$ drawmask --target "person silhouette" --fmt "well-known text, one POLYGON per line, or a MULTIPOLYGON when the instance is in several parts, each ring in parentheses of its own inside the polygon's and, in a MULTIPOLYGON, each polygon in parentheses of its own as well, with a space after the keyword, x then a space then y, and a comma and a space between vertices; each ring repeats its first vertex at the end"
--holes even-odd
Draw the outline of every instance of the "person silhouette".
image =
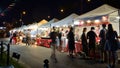
POLYGON ((73 53, 75 49, 75 41, 74 36, 73 29, 74 28, 70 27, 70 30, 67 36, 68 40, 68 46, 70 58, 71 56, 73 59, 73 53))
POLYGON ((116 59, 117 53, 116 52, 118 49, 117 45, 116 40, 118 40, 118 35, 116 31, 114 30, 113 29, 112 24, 108 24, 108 30, 106 34, 106 40, 108 44, 109 45, 106 45, 105 49, 108 53, 108 66, 106 67, 111 68, 115 68, 116 59))
POLYGON ((87 37, 89 41, 88 43, 89 47, 89 56, 91 56, 91 52, 93 54, 93 58, 95 61, 96 56, 95 51, 96 39, 97 36, 95 32, 94 33, 95 28, 93 27, 91 27, 91 30, 87 33, 87 37))
POLYGON ((87 28, 83 28, 83 32, 81 36, 82 48, 82 49, 86 56, 85 57, 89 56, 88 55, 88 48, 87 37, 87 33, 86 35, 87 28))
POLYGON ((105 50, 104 50, 106 39, 106 35, 107 29, 106 28, 106 24, 102 24, 102 30, 101 28, 99 36, 100 38, 100 50, 101 54, 100 52, 100 58, 101 62, 107 62, 107 54, 105 50))
POLYGON ((46 59, 42 62, 44 62, 44 68, 49 68, 49 61, 50 60, 46 59))

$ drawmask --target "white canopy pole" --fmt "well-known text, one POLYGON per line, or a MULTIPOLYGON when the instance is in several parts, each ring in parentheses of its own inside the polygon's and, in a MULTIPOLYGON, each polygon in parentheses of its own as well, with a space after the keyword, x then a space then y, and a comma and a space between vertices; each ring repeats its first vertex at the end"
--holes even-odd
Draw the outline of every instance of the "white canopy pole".
POLYGON ((120 9, 118 9, 118 13, 119 19, 119 37, 120 35, 120 9))

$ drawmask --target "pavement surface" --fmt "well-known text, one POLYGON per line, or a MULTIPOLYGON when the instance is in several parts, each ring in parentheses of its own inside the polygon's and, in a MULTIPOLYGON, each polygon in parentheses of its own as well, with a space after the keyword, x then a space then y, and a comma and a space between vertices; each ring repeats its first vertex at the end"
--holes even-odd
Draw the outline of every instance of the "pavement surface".
MULTIPOLYGON (((43 68, 44 63, 42 62, 46 59, 50 60, 49 61, 49 67, 52 68, 106 68, 106 65, 108 64, 103 64, 96 62, 91 61, 93 60, 88 60, 80 59, 78 56, 73 59, 72 60, 69 56, 68 57, 66 52, 62 53, 58 51, 56 52, 57 56, 58 63, 54 63, 52 59, 50 58, 51 52, 52 51, 51 48, 48 48, 40 46, 33 45, 29 46, 27 46, 23 44, 21 45, 11 45, 11 56, 13 52, 19 53, 21 56, 19 62, 20 62, 27 66, 27 68, 43 68)), ((116 68, 120 68, 120 64, 118 64, 117 63, 116 68)))
MULTIPOLYGON (((58 62, 56 63, 55 64, 51 58, 50 59, 51 51, 52 51, 51 48, 48 48, 40 46, 33 45, 27 46, 24 44, 21 44, 17 45, 10 45, 10 52, 11 56, 10 54, 11 57, 14 51, 15 52, 19 54, 20 54, 19 64, 20 63, 21 63, 25 65, 26 67, 27 68, 44 68, 43 65, 44 65, 43 61, 46 59, 50 60, 49 61, 49 68, 106 68, 107 64, 103 63, 93 62, 92 60, 88 60, 80 59, 80 56, 78 56, 73 59, 72 59, 68 56, 66 55, 69 53, 65 52, 64 53, 62 52, 56 51, 57 58, 58 62)), ((118 62, 116 65, 116 68, 120 68, 120 64, 118 62)), ((118 54, 119 55, 120 57, 120 54, 118 54)))

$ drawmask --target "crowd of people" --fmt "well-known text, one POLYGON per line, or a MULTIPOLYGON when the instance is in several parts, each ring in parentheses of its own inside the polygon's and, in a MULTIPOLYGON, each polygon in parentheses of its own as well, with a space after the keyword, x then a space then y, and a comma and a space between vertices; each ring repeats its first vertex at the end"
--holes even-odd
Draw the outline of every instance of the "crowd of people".
MULTIPOLYGON (((118 43, 119 41, 118 37, 119 39, 117 32, 113 29, 112 24, 108 24, 108 26, 106 29, 106 24, 102 24, 102 29, 100 31, 99 35, 98 35, 100 39, 99 46, 100 46, 99 50, 99 54, 100 58, 99 58, 101 63, 108 63, 107 68, 115 68, 115 66, 117 59, 117 55, 116 51, 119 49, 118 45, 119 47, 118 43)), ((96 53, 97 49, 96 51, 96 38, 97 36, 94 30, 96 29, 93 27, 91 27, 91 30, 87 32, 86 33, 87 29, 88 28, 83 28, 83 32, 81 38, 82 43, 83 51, 86 55, 87 57, 91 57, 91 54, 93 54, 92 60, 93 59, 94 61, 96 58, 97 53, 96 55, 97 51, 96 53)))
MULTIPOLYGON (((100 61, 103 63, 108 63, 108 66, 106 67, 111 68, 115 68, 115 66, 117 58, 117 53, 116 52, 119 48, 118 47, 118 43, 116 42, 120 39, 118 39, 118 35, 116 31, 113 29, 112 24, 108 24, 107 30, 106 28, 106 24, 102 24, 102 27, 104 28, 101 29, 99 34, 100 40, 99 44, 100 48, 99 51, 100 49, 100 55, 99 53, 100 59, 100 61)), ((95 61, 96 57, 96 54, 97 56, 96 51, 96 38, 97 36, 95 32, 94 31, 94 27, 91 27, 91 29, 87 34, 86 32, 87 28, 85 28, 83 29, 83 33, 81 37, 83 49, 83 53, 84 51, 87 57, 88 55, 90 57, 91 52, 93 54, 93 58, 95 61)))
POLYGON ((30 45, 35 44, 36 38, 34 38, 36 37, 32 38, 30 32, 27 32, 25 33, 21 31, 14 31, 16 32, 11 31, 10 34, 10 43, 13 44, 20 44, 24 43, 29 46, 30 45))
POLYGON ((66 31, 64 34, 63 29, 60 31, 56 32, 56 30, 54 26, 53 29, 51 33, 50 32, 50 37, 52 40, 51 45, 53 50, 51 54, 51 58, 55 60, 55 62, 57 62, 56 55, 56 50, 54 49, 58 48, 62 53, 67 45, 68 44, 68 49, 70 57, 74 58, 73 57, 74 50, 75 48, 75 44, 74 35, 73 28, 71 27, 69 27, 69 31, 66 31), (60 43, 58 47, 57 45, 58 41, 60 43), (59 39, 59 41, 56 40, 57 36, 59 39), (66 38, 68 39, 65 39, 66 38), (66 41, 67 40, 69 41, 66 41), (67 43, 67 42, 68 42, 69 43, 67 43))
MULTIPOLYGON (((117 58, 117 54, 116 51, 118 50, 118 46, 116 45, 118 45, 117 41, 119 40, 117 32, 113 29, 112 24, 108 24, 102 24, 102 28, 99 33, 100 34, 96 34, 95 29, 95 27, 90 27, 92 28, 88 31, 87 32, 87 28, 83 28, 82 35, 81 33, 80 38, 78 37, 76 38, 79 38, 81 42, 82 46, 82 52, 86 55, 84 56, 85 60, 87 58, 93 59, 91 60, 95 60, 99 57, 96 56, 99 55, 100 62, 104 63, 108 63, 108 68, 114 68, 116 63, 117 58), (100 49, 99 47, 99 54, 97 54, 98 52, 96 48, 96 45, 99 45, 100 49), (100 41, 98 42, 97 43, 96 38, 100 37, 100 41), (106 25, 107 25, 107 29, 106 26, 106 25)), ((64 30, 63 28, 58 30, 57 31, 56 27, 53 27, 49 34, 48 34, 50 38, 53 41, 50 44, 50 45, 52 49, 51 58, 54 59, 55 62, 57 62, 56 51, 56 49, 60 51, 61 52, 65 52, 66 50, 66 46, 70 57, 73 58, 75 58, 74 54, 75 52, 75 39, 74 28, 72 27, 67 27, 70 29, 64 30)), ((29 33, 25 34, 21 32, 11 32, 10 39, 10 43, 19 44, 23 42, 27 43, 25 44, 27 45, 31 45, 31 37, 29 33), (25 39, 27 41, 24 41, 24 37, 25 39), (11 40, 15 39, 14 40, 14 41, 11 40)), ((32 39, 34 40, 33 44, 35 44, 36 39, 32 39)))
MULTIPOLYGON (((89 58, 93 60, 95 60, 99 57, 96 56, 99 55, 100 62, 103 63, 108 63, 107 67, 110 68, 115 68, 115 66, 117 59, 117 55, 116 51, 120 48, 118 48, 118 43, 116 42, 120 39, 118 39, 118 35, 116 31, 113 29, 112 24, 108 24, 102 24, 102 29, 100 31, 99 35, 96 34, 95 29, 94 27, 91 27, 91 30, 87 32, 87 28, 83 28, 83 31, 81 37, 80 37, 82 45, 82 52, 84 52, 85 56, 84 58, 89 58), (96 47, 97 44, 99 45, 99 54, 96 53, 98 53, 96 47), (96 40, 97 37, 101 38, 100 39, 99 43, 98 44, 96 40), (106 25, 107 25, 107 29, 106 26, 106 25)), ((67 40, 67 44, 64 44, 64 35, 63 28, 60 33, 61 33, 61 36, 59 36, 60 35, 56 32, 55 31, 55 27, 53 27, 53 31, 50 33, 50 37, 52 40, 51 46, 53 47, 53 51, 51 55, 53 59, 53 55, 54 57, 54 58, 57 62, 55 51, 56 45, 57 47, 57 43, 56 39, 58 35, 59 39, 60 39, 59 43, 60 41, 60 46, 58 47, 63 46, 63 49, 62 47, 61 51, 64 49, 64 46, 68 45, 68 49, 69 55, 71 58, 74 58, 75 44, 74 31, 72 30, 75 30, 71 27, 69 27, 69 29, 66 34, 65 37, 66 35, 67 40)))

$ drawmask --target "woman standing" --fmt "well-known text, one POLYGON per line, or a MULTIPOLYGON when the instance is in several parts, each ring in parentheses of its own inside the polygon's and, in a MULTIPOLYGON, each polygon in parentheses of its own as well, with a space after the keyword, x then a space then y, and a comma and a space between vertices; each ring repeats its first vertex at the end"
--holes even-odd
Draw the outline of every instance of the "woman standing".
POLYGON ((108 24, 108 30, 106 34, 106 38, 108 42, 108 47, 105 47, 105 48, 108 52, 108 68, 115 68, 116 56, 116 52, 118 48, 117 49, 116 39, 118 39, 118 37, 117 32, 113 30, 112 24, 108 24), (111 63, 112 63, 112 64, 111 65, 111 63))
POLYGON ((68 40, 68 46, 70 58, 71 56, 73 59, 73 52, 75 49, 75 43, 74 36, 73 29, 74 28, 70 27, 70 30, 67 36, 68 40))
POLYGON ((87 37, 87 33, 86 35, 87 28, 83 28, 83 32, 81 36, 82 46, 83 53, 84 51, 87 57, 88 55, 88 50, 87 37))

